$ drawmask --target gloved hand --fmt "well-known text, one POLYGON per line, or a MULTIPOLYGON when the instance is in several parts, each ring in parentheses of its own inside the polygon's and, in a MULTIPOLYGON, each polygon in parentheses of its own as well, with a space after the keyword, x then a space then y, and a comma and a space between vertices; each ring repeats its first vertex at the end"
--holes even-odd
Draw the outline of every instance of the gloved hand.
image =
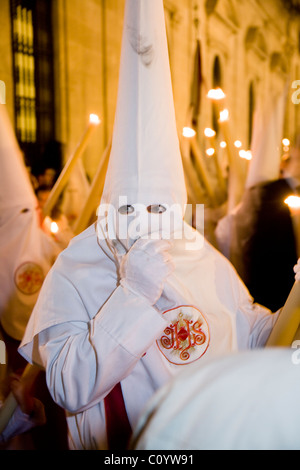
POLYGON ((141 295, 147 299, 151 305, 155 304, 162 294, 165 282, 167 278, 174 270, 175 266, 168 251, 172 245, 169 240, 164 240, 138 239, 130 249, 126 255, 120 260, 120 281, 121 285, 137 295, 141 295))
POLYGON ((295 279, 296 281, 300 281, 300 257, 296 266, 295 264, 294 271, 296 275, 295 274, 295 279))

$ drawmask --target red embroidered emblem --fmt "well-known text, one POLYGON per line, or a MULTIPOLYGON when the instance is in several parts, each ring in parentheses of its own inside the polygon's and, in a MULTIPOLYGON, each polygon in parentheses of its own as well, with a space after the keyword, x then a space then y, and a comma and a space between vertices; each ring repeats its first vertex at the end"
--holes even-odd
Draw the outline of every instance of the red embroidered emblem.
POLYGON ((199 310, 192 306, 183 306, 164 312, 164 316, 171 320, 169 326, 164 330, 164 334, 157 342, 159 349, 170 362, 179 365, 190 363, 200 358, 207 350, 209 343, 209 330, 208 325, 203 315, 199 310))
POLYGON ((23 294, 30 295, 34 294, 39 291, 43 283, 44 279, 44 274, 42 268, 38 265, 31 262, 27 262, 20 265, 17 269, 15 273, 15 283, 17 287, 23 294))

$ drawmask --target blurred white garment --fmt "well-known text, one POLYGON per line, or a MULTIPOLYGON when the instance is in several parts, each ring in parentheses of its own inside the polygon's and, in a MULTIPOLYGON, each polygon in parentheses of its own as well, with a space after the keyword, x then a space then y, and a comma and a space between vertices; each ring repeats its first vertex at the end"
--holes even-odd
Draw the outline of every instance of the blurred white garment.
POLYGON ((58 217, 54 219, 52 219, 48 216, 45 217, 42 224, 42 228, 45 233, 54 240, 57 245, 61 250, 65 249, 68 245, 70 241, 74 236, 74 234, 70 226, 66 216, 61 212, 58 217))
POLYGON ((300 389, 300 367, 298 359, 293 360, 294 349, 276 348, 236 353, 218 359, 207 361, 200 366, 195 364, 187 367, 154 395, 141 416, 134 433, 133 446, 138 450, 300 450, 300 405, 299 401, 300 389))
POLYGON ((79 160, 76 164, 74 169, 70 176, 69 180, 63 193, 63 197, 61 207, 62 213, 66 216, 70 226, 72 229, 74 226, 74 224, 80 215, 83 209, 89 194, 90 190, 90 184, 87 178, 82 160, 79 160))
POLYGON ((39 219, 37 210, 38 204, 26 167, 9 119, 5 105, 0 104, 0 257, 1 261, 0 270, 0 321, 7 334, 17 340, 21 340, 23 336, 28 320, 36 301, 41 287, 45 277, 60 251, 56 243, 42 231, 39 225, 39 219))

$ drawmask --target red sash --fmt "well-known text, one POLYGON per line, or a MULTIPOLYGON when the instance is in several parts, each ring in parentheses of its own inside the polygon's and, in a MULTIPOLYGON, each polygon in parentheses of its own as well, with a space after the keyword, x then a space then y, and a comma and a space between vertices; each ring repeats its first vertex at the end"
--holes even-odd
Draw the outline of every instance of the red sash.
POLYGON ((128 446, 132 430, 128 419, 120 382, 118 383, 105 398, 104 400, 106 419, 106 423, 107 437, 109 450, 126 450, 128 446))

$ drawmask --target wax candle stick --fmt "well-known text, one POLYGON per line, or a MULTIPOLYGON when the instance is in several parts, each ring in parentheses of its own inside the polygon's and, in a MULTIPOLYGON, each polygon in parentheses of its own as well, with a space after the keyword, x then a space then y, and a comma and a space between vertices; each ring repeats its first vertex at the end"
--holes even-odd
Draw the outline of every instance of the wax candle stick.
POLYGON ((110 154, 111 148, 111 140, 105 150, 101 158, 96 175, 94 176, 89 195, 86 202, 76 223, 74 227, 74 234, 76 235, 82 232, 87 226, 94 210, 96 209, 98 204, 99 204, 104 185, 106 172, 110 154))
POLYGON ((85 132, 74 153, 69 159, 63 169, 60 175, 52 189, 47 201, 44 206, 43 211, 44 217, 50 214, 58 199, 60 195, 64 189, 67 183, 76 163, 83 153, 89 141, 92 134, 97 126, 101 122, 97 115, 91 114, 90 117, 89 124, 85 132))

